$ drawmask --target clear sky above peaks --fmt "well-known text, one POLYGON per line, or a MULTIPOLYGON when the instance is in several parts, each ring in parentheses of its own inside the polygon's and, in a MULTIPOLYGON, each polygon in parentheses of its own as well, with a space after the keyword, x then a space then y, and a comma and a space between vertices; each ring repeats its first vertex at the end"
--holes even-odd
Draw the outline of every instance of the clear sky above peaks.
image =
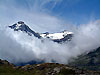
POLYGON ((82 23, 86 23, 91 20, 93 20, 100 19, 100 0, 0 0, 0 4, 3 5, 8 5, 8 7, 11 5, 13 5, 13 7, 25 9, 27 11, 34 12, 32 11, 46 13, 51 15, 56 16, 59 18, 63 19, 64 21, 68 21, 74 23, 80 24, 82 23))

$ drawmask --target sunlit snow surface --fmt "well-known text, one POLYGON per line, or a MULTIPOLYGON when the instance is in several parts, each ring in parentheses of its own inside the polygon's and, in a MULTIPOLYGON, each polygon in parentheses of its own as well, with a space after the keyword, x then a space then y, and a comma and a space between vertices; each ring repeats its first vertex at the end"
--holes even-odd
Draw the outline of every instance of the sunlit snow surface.
POLYGON ((25 22, 20 21, 16 23, 10 26, 8 26, 12 29, 14 29, 14 31, 20 31, 18 30, 28 33, 30 35, 34 35, 36 37, 44 39, 47 38, 56 42, 59 42, 71 40, 73 33, 74 32, 70 32, 65 30, 61 32, 57 33, 47 33, 49 32, 43 33, 38 32, 40 33, 38 33, 29 28, 26 24, 23 23, 25 22))
POLYGON ((69 34, 73 34, 73 32, 64 31, 59 33, 46 34, 40 34, 40 36, 42 36, 44 38, 49 38, 54 40, 57 39, 61 39, 68 35, 69 34))

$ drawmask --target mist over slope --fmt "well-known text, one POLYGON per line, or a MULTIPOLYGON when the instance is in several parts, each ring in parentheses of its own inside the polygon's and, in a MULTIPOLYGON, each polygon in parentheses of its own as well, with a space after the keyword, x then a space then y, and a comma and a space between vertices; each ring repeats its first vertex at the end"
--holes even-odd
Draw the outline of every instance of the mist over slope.
POLYGON ((3 59, 7 60, 13 63, 28 62, 33 60, 38 61, 44 60, 46 62, 50 62, 54 61, 58 63, 68 63, 68 62, 72 57, 76 57, 81 54, 85 52, 89 52, 94 49, 99 47, 100 45, 100 36, 99 32, 100 26, 100 20, 97 20, 82 24, 77 25, 75 24, 71 24, 64 22, 61 18, 56 16, 52 14, 49 13, 51 12, 47 10, 47 8, 43 8, 49 3, 51 3, 51 1, 53 1, 53 5, 55 6, 56 3, 59 3, 59 1, 57 0, 54 1, 53 0, 47 0, 46 3, 44 0, 39 2, 38 0, 35 0, 33 8, 31 3, 32 0, 28 3, 29 8, 25 9, 26 8, 23 8, 24 3, 19 5, 19 2, 16 2, 19 0, 9 0, 11 1, 5 0, 1 0, 0 5, 0 44, 0 58, 3 59), (16 32, 8 28, 8 26, 18 21, 21 20, 25 22, 25 23, 29 25, 29 27, 37 32, 43 33, 44 32, 49 32, 53 33, 55 32, 59 32, 63 30, 67 30, 73 32, 74 34, 74 36, 70 42, 66 43, 66 42, 61 44, 55 43, 57 42, 49 41, 48 39, 43 42, 37 38, 29 36, 26 34, 20 31, 16 32), (45 11, 46 10, 46 13, 45 11))
POLYGON ((8 60, 11 62, 15 63, 24 62, 28 62, 34 60, 36 61, 41 60, 39 61, 44 60, 46 62, 50 62, 54 61, 58 63, 68 63, 68 62, 72 57, 76 57, 81 54, 85 52, 88 52, 94 49, 99 47, 100 45, 100 41, 99 43, 100 37, 100 36, 98 32, 99 32, 100 26, 99 27, 100 23, 100 21, 97 21, 90 23, 86 25, 82 25, 78 28, 76 30, 74 33, 74 36, 71 41, 67 43, 67 42, 61 44, 51 41, 48 40, 48 39, 43 42, 37 38, 35 37, 28 36, 27 34, 20 31, 16 32, 8 28, 2 29, 0 32, 1 37, 0 38, 1 43, 0 44, 0 58, 8 60))
POLYGON ((83 54, 78 56, 79 57, 73 60, 75 61, 72 61, 68 64, 76 67, 77 67, 81 69, 86 69, 91 70, 100 71, 100 66, 99 68, 100 64, 100 47, 92 51, 87 54, 83 54))

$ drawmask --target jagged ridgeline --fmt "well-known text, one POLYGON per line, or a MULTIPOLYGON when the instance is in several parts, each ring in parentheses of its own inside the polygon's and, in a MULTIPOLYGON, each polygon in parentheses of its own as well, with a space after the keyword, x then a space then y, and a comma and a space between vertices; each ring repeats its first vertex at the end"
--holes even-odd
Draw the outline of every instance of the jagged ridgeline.
POLYGON ((60 64, 56 63, 46 63, 40 64, 30 65, 20 66, 16 66, 12 64, 5 60, 1 60, 0 58, 0 75, 99 75, 100 73, 95 71, 95 72, 93 71, 89 71, 85 70, 72 67, 71 67, 67 65, 60 64))
POLYGON ((72 39, 73 33, 74 32, 70 32, 65 30, 59 33, 51 33, 47 32, 43 33, 38 33, 33 30, 29 28, 30 27, 23 22, 24 21, 20 21, 16 23, 10 26, 8 26, 12 29, 14 29, 14 31, 21 31, 25 32, 29 35, 32 36, 32 35, 40 39, 44 39, 47 38, 55 42, 59 42, 57 43, 61 42, 70 41, 72 39))

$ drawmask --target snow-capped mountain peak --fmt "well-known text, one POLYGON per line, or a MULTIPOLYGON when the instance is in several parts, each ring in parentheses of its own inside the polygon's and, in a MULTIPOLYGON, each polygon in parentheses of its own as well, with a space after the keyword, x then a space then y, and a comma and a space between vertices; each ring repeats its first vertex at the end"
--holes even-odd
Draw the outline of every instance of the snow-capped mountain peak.
POLYGON ((38 33, 30 29, 29 26, 28 26, 22 21, 20 21, 16 23, 10 26, 8 26, 12 29, 14 29, 14 31, 20 31, 25 32, 29 35, 32 36, 33 35, 38 38, 43 39, 47 38, 54 41, 55 42, 60 42, 72 40, 71 39, 73 35, 73 32, 70 32, 65 30, 61 32, 57 33, 47 33, 49 32, 43 33, 38 33))
POLYGON ((18 27, 25 24, 24 23, 23 21, 18 21, 20 22, 16 23, 17 28, 18 27))
POLYGON ((47 33, 49 32, 45 33, 41 33, 40 36, 44 38, 48 38, 54 40, 56 42, 64 41, 69 40, 71 40, 72 35, 73 37, 73 32, 69 32, 65 30, 59 33, 47 33))
POLYGON ((12 29, 14 29, 14 31, 20 31, 25 32, 29 35, 31 36, 34 35, 34 36, 39 38, 42 37, 38 34, 40 33, 37 33, 30 29, 29 26, 28 26, 22 21, 20 21, 16 23, 10 26, 8 26, 12 29))
POLYGON ((19 29, 22 25, 25 25, 23 21, 20 21, 16 23, 11 26, 8 26, 11 28, 17 30, 15 29, 19 29))
POLYGON ((74 34, 71 32, 69 32, 65 30, 62 32, 58 33, 54 33, 48 34, 50 33, 46 34, 44 33, 43 35, 43 33, 39 35, 42 36, 44 38, 48 38, 46 37, 53 39, 61 39, 70 34, 74 34))

